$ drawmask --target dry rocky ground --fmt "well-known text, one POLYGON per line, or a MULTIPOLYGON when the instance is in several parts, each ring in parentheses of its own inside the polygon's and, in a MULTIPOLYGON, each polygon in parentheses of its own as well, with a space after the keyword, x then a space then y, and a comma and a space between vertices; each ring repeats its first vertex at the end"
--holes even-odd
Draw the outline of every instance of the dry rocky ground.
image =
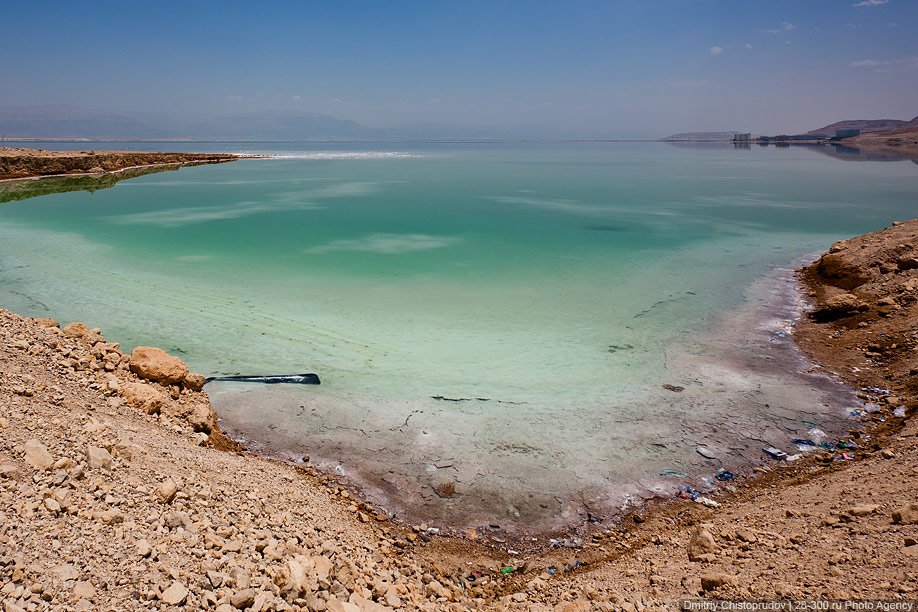
POLYGON ((914 157, 918 156, 918 118, 912 120, 908 126, 888 131, 868 133, 855 137, 844 139, 844 143, 869 150, 893 152, 906 156, 914 157))
POLYGON ((238 156, 226 154, 104 151, 49 151, 38 149, 0 147, 0 180, 17 179, 40 176, 113 172, 144 166, 185 165, 189 164, 218 163, 236 160, 238 156))
POLYGON ((801 321, 796 334, 802 347, 837 376, 866 390, 868 430, 854 423, 844 448, 820 449, 793 463, 774 461, 755 480, 739 477, 718 497, 720 508, 679 500, 632 515, 616 530, 598 532, 570 546, 527 555, 489 548, 475 541, 441 537, 424 526, 396 526, 381 510, 365 505, 327 476, 243 453, 221 435, 202 387, 202 379, 159 350, 138 348, 129 356, 86 326, 27 319, 0 309, 0 597, 4 612, 27 610, 372 610, 393 609, 622 610, 671 609, 683 598, 779 599, 858 598, 918 600, 918 421, 894 415, 915 411, 918 369, 918 220, 836 245, 802 275, 816 303, 812 321, 801 321))

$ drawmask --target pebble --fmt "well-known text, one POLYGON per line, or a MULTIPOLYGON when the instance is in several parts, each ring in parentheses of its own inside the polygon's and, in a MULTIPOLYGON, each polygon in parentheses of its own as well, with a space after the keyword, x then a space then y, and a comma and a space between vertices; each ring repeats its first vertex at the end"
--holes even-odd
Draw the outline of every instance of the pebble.
POLYGON ((167 478, 156 487, 156 494, 162 503, 171 503, 174 499, 178 491, 178 487, 175 481, 171 478, 167 478))
POLYGON ((51 467, 54 462, 54 458, 44 444, 35 438, 29 440, 23 445, 24 459, 27 464, 36 469, 43 471, 51 467))
POLYGON ((234 594, 231 598, 230 602, 234 608, 241 610, 249 608, 255 603, 256 591, 250 588, 246 588, 234 594))
POLYGON ((136 542, 136 551, 138 555, 142 558, 146 558, 150 556, 152 552, 152 547, 150 543, 145 539, 141 539, 136 542))
POLYGON ((185 585, 176 580, 172 582, 170 586, 162 593, 161 598, 164 603, 175 606, 182 604, 186 599, 189 593, 189 591, 185 585))
POLYGON ((110 470, 112 467, 112 456, 106 449, 90 445, 88 444, 86 454, 88 467, 91 469, 101 469, 110 470))
POLYGON ((863 517, 871 514, 877 511, 881 507, 876 504, 862 504, 851 507, 847 511, 847 513, 852 516, 859 517, 863 517))
POLYGON ((95 596, 96 590, 92 583, 85 581, 80 581, 75 583, 73 589, 74 597, 78 599, 90 599, 95 596))
POLYGON ((715 590, 725 585, 732 583, 732 577, 728 575, 719 573, 717 574, 706 574, 701 576, 701 582, 702 590, 706 592, 715 590))

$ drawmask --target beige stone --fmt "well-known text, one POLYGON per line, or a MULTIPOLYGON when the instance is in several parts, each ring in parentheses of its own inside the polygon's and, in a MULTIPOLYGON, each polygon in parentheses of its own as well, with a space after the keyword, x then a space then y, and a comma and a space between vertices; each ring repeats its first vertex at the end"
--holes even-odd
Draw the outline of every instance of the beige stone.
POLYGON ((902 524, 918 524, 918 504, 913 503, 906 506, 904 506, 892 512, 892 518, 895 523, 902 524))
POLYGON ((732 583, 732 577, 728 575, 719 573, 717 574, 707 574, 701 576, 701 583, 702 589, 706 592, 715 590, 721 587, 732 583))
POLYGON ((703 526, 699 526, 694 533, 688 545, 688 554, 689 560, 694 562, 701 561, 709 561, 711 556, 715 556, 720 551, 720 547, 716 543, 713 536, 707 528, 703 526))
POLYGON ((176 580, 163 592, 161 598, 163 602, 169 605, 176 606, 181 605, 186 599, 188 597, 189 591, 182 583, 176 580))
POLYGON ((193 391, 200 391, 203 389, 205 382, 205 377, 199 373, 189 372, 184 379, 184 387, 193 391))
POLYGON ((96 590, 95 588, 89 581, 79 581, 74 586, 73 591, 75 599, 90 599, 95 596, 96 590))
POLYGON ((178 487, 175 481, 171 478, 167 478, 156 487, 156 494, 162 503, 171 503, 177 494, 178 487))
POLYGON ((53 457, 45 445, 37 439, 29 439, 23 446, 24 458, 25 462, 33 468, 44 471, 50 467, 54 462, 53 457))
POLYGON ((145 383, 137 382, 132 382, 121 385, 120 392, 129 405, 142 410, 149 414, 159 414, 164 406, 169 400, 167 396, 162 390, 145 383))
POLYGON ((254 604, 256 593, 255 589, 247 588, 237 592, 231 597, 230 602, 235 608, 241 610, 249 608, 254 604))
POLYGON ((187 367, 181 359, 171 356, 160 348, 140 346, 134 349, 129 360, 129 366, 132 372, 142 378, 166 385, 175 384, 184 381, 189 372, 187 367))
POLYGON ((90 445, 88 444, 86 454, 87 460, 87 464, 90 469, 103 469, 110 470, 112 467, 112 457, 106 449, 90 445))

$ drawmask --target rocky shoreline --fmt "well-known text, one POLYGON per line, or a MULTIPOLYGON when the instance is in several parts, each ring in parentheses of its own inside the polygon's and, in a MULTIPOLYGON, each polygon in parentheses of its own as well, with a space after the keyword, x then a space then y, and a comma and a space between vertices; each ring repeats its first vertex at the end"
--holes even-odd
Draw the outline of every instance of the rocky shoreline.
POLYGON ((227 154, 105 151, 50 151, 35 149, 0 147, 0 181, 37 178, 50 176, 112 173, 141 168, 161 166, 165 167, 228 162, 238 160, 239 156, 227 154))
POLYGON ((714 507, 678 500, 633 514, 619 527, 563 542, 549 551, 525 553, 482 543, 478 536, 444 537, 428 525, 398 525, 325 474, 244 453, 221 435, 199 377, 160 350, 144 348, 127 355, 95 330, 0 311, 0 597, 5 612, 48 609, 376 610, 389 609, 627 610, 668 609, 684 598, 753 599, 915 599, 918 577, 918 422, 908 418, 918 405, 918 219, 834 245, 827 254, 801 272, 801 281, 815 305, 810 318, 799 321, 794 334, 803 351, 830 373, 858 390, 867 403, 864 429, 853 429, 844 448, 815 450, 796 462, 777 461, 755 480, 737 479, 714 507))

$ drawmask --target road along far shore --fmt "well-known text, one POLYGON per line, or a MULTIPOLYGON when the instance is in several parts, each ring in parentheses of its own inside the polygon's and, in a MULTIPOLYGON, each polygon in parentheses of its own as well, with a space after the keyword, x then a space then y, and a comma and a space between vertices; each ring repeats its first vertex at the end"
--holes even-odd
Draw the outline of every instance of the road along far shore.
POLYGON ((140 347, 129 355, 85 325, 26 318, 0 309, 0 599, 5 611, 65 609, 369 610, 393 609, 624 610, 669 609, 682 599, 865 599, 914 600, 918 582, 918 421, 909 418, 918 406, 918 223, 917 219, 837 244, 799 276, 814 306, 793 332, 803 350, 828 372, 858 389, 867 404, 862 421, 841 446, 815 447, 796 462, 776 461, 755 480, 737 479, 713 508, 684 499, 643 509, 617 527, 563 542, 547 550, 523 553, 477 534, 444 538, 433 525, 399 525, 330 476, 247 453, 223 438, 199 377, 162 351, 140 347))
POLYGON ((152 166, 175 166, 229 162, 242 158, 237 155, 221 153, 189 153, 143 152, 87 150, 75 151, 50 151, 39 149, 0 147, 0 181, 36 178, 54 176, 110 173, 152 166))

